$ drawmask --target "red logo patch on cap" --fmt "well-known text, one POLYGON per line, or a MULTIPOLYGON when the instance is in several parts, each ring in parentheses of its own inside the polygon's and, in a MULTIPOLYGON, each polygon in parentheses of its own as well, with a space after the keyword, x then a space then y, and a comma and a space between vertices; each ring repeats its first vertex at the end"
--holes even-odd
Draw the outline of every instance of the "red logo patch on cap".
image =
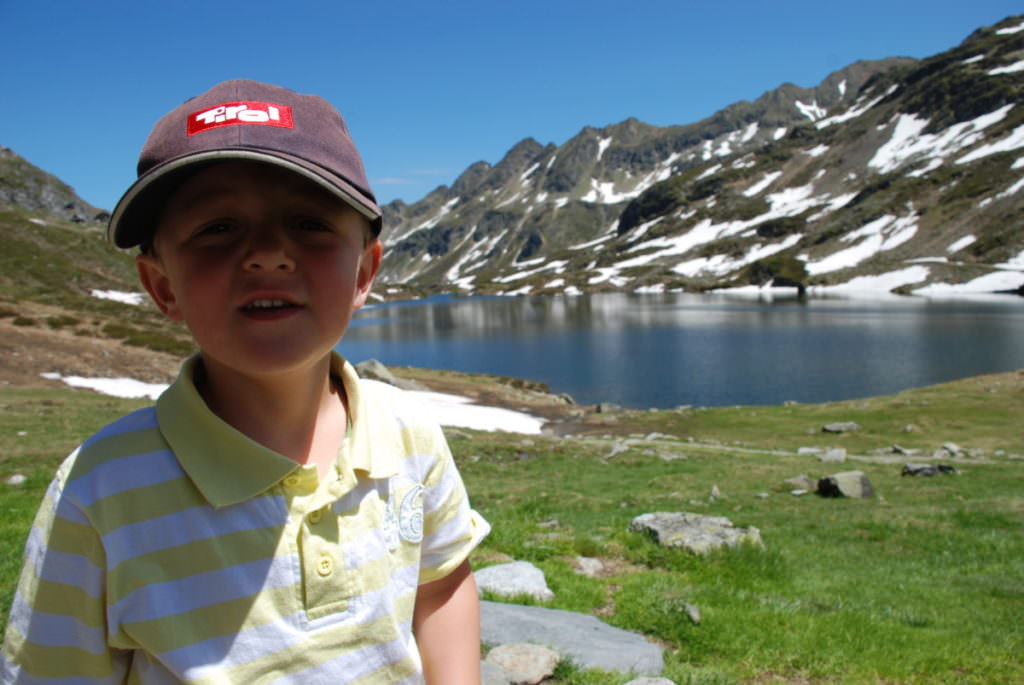
POLYGON ((215 128, 234 125, 262 125, 293 129, 294 125, 291 106, 263 102, 239 101, 226 103, 190 114, 187 123, 187 135, 191 136, 215 128))

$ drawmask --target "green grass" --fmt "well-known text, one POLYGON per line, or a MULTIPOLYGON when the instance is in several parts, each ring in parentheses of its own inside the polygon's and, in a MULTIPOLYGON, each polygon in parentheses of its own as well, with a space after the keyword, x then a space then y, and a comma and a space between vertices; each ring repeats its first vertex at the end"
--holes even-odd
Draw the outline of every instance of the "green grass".
MULTIPOLYGON (((476 507, 495 528, 473 556, 476 567, 511 559, 529 560, 543 570, 556 597, 547 606, 594 614, 614 625, 644 634, 667 648, 665 676, 677 683, 801 682, 984 683, 1024 681, 1024 470, 1020 381, 1004 374, 849 403, 628 413, 603 430, 635 433, 628 450, 612 456, 615 439, 531 437, 452 430, 451 444, 476 507), (688 511, 729 517, 736 525, 759 527, 765 545, 698 556, 657 546, 645 536, 626 531, 633 516, 652 511, 688 511), (928 478, 900 477, 901 462, 850 461, 845 464, 821 464, 815 457, 796 455, 797 446, 841 444, 856 456, 893 443, 930 450, 949 440, 975 452, 972 460, 955 462, 959 475, 928 478), (815 477, 850 468, 865 471, 879 495, 869 501, 790 496, 785 480, 802 472, 815 477), (577 555, 601 558, 608 571, 596 579, 577 574, 571 563, 577 555), (864 430, 843 436, 821 434, 820 425, 833 420, 856 420, 864 430), (685 612, 687 603, 700 607, 701 621, 696 625, 685 612), (717 484, 723 497, 710 502, 709 491, 717 484), (642 438, 653 430, 673 438, 642 438), (659 452, 686 456, 666 462, 659 452), (919 426, 914 433, 901 432, 907 422, 919 426)), ((23 486, 0 485, 0 607, 8 608, 19 568, 21 547, 38 503, 57 464, 85 435, 143 402, 112 399, 84 391, 0 388, 0 481, 17 472, 29 477, 23 486)), ((561 663, 553 683, 619 684, 623 677, 561 663)))
MULTIPOLYGON (((643 633, 667 647, 665 676, 679 682, 1015 682, 1024 680, 1024 469, 1022 434, 1024 409, 1019 388, 995 388, 996 376, 848 403, 642 413, 622 420, 639 435, 654 429, 683 438, 673 450, 689 458, 665 462, 651 451, 665 450, 665 440, 638 441, 629 451, 609 458, 611 442, 597 440, 562 440, 461 433, 451 440, 476 508, 494 524, 494 531, 474 556, 477 567, 510 558, 532 561, 543 570, 556 597, 548 606, 595 613, 614 625, 643 633), (633 517, 650 511, 688 511, 729 517, 736 525, 758 527, 766 544, 699 557, 661 547, 626 528, 633 517), (960 475, 931 478, 900 477, 901 463, 858 461, 827 465, 795 453, 797 446, 840 444, 856 455, 896 443, 932 450, 950 440, 979 456, 956 464, 960 475), (853 468, 866 472, 879 496, 869 500, 836 500, 790 495, 783 481, 802 472, 815 477, 853 468), (569 560, 578 555, 602 558, 614 573, 596 580, 575 574, 569 560), (859 433, 833 437, 820 433, 822 423, 849 418, 865 426, 859 433), (700 607, 702 621, 695 625, 684 612, 687 603, 700 607), (711 503, 708 492, 717 484, 724 497, 711 503), (913 434, 901 431, 911 421, 920 427, 913 434)), ((569 683, 622 682, 564 666, 558 681, 569 683)))

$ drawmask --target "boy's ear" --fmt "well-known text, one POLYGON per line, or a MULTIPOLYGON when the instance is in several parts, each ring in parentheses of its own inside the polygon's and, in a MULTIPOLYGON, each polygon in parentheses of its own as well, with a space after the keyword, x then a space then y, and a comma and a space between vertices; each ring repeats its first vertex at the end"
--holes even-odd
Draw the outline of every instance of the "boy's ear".
POLYGON ((365 304, 370 292, 374 279, 379 271, 382 259, 382 245, 379 238, 373 238, 368 243, 361 256, 357 278, 357 285, 353 305, 353 310, 359 309, 365 304))
POLYGON ((170 284, 163 266, 156 257, 148 254, 141 254, 136 257, 136 267, 142 284, 160 310, 172 320, 177 321, 183 321, 183 316, 177 305, 176 298, 170 284))

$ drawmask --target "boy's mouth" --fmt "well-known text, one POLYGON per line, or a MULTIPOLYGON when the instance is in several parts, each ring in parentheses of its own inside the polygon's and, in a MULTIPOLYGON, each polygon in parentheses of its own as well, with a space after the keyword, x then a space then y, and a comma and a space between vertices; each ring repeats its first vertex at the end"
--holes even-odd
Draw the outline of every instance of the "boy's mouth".
POLYGON ((243 306, 242 310, 248 312, 275 311, 285 309, 295 308, 299 305, 280 299, 257 299, 243 306))

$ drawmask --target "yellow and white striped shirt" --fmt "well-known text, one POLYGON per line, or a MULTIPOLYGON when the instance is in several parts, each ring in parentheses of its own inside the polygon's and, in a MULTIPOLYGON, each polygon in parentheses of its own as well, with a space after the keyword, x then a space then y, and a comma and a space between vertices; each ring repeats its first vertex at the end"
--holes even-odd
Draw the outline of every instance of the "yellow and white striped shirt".
POLYGON ((334 373, 342 378, 349 402, 351 426, 333 476, 320 481, 314 467, 302 467, 248 439, 211 413, 191 382, 196 359, 186 362, 178 379, 152 407, 131 414, 97 432, 62 464, 48 491, 28 539, 24 569, 12 607, 0 665, 0 683, 80 685, 99 683, 420 683, 420 658, 410 629, 417 585, 444 577, 460 564, 490 528, 471 508, 441 430, 404 393, 383 384, 358 379, 351 366, 335 356, 334 373))

